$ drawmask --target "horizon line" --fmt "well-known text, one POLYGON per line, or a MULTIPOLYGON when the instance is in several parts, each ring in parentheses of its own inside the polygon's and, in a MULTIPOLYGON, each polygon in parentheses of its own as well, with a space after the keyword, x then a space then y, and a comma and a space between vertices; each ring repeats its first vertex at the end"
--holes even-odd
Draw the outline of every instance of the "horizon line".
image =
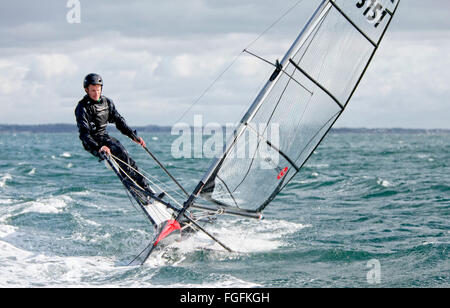
MULTIPOLYGON (((450 133, 450 128, 432 128, 410 127, 372 127, 350 126, 336 126, 331 129, 348 130, 406 130, 413 131, 411 130, 420 131, 449 131, 450 133)), ((52 123, 30 124, 8 124, 0 123, 0 131, 4 130, 7 128, 30 128, 47 127, 64 126, 68 128, 72 128, 76 129, 78 125, 70 123, 52 123)), ((171 129, 174 125, 166 125, 150 124, 145 125, 128 125, 131 127, 138 129, 147 129, 151 128, 167 130, 167 129, 171 129)), ((115 130, 115 126, 112 125, 111 128, 115 130)), ((220 125, 225 128, 227 125, 220 125)))

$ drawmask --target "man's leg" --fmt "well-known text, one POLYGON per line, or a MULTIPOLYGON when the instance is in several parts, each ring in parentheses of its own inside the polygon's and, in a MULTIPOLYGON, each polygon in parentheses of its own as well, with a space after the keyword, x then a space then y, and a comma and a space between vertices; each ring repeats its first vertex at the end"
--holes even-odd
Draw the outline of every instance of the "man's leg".
POLYGON ((154 194, 153 190, 151 190, 147 182, 143 176, 139 173, 134 170, 139 170, 135 162, 129 155, 125 148, 123 146, 116 138, 110 137, 106 145, 110 148, 112 154, 117 157, 121 160, 125 162, 126 164, 118 161, 120 166, 139 186, 150 192, 154 194), (131 166, 132 168, 128 167, 131 166))

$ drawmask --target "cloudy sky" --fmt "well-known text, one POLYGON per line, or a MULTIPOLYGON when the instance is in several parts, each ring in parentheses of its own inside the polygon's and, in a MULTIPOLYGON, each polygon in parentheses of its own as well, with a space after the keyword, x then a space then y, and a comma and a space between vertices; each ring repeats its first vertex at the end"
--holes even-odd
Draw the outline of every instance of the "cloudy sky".
MULTIPOLYGON (((296 7, 296 15, 289 14, 269 32, 255 42, 259 35, 298 0, 188 0, 144 1, 80 0, 80 23, 73 14, 73 0, 48 0, 34 1, 0 1, 0 124, 74 123, 73 109, 84 94, 82 83, 84 76, 91 72, 101 73, 105 81, 104 94, 114 100, 119 111, 131 125, 174 125, 184 113, 183 122, 190 122, 194 114, 208 115, 205 120, 223 123, 238 121, 273 68, 269 68, 265 73, 247 57, 241 55, 241 51, 251 44, 251 49, 272 60, 283 55, 298 32, 298 27, 305 22, 311 8, 317 4, 318 0, 305 0, 296 7), (193 108, 189 108, 211 84, 235 60, 234 64, 193 108)), ((446 0, 403 0, 397 15, 359 89, 336 126, 362 127, 450 128, 450 1, 446 0)))

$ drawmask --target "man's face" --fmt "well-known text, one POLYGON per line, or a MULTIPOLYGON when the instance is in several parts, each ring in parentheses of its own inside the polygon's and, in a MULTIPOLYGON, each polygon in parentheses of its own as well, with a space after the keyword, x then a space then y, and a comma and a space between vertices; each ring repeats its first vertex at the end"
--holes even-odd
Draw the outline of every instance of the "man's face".
POLYGON ((97 101, 100 99, 102 90, 102 86, 100 85, 89 85, 87 89, 86 90, 87 93, 92 100, 97 101))

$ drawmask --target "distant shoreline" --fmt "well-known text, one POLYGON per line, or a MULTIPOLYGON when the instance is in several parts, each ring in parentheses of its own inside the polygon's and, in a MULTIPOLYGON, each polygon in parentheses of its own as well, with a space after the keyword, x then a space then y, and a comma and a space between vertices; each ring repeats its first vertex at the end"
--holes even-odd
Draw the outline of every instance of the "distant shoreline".
MULTIPOLYGON (((51 133, 77 133, 78 129, 76 125, 68 124, 49 124, 27 125, 0 124, 0 133, 51 133)), ((332 129, 331 133, 368 133, 401 134, 436 134, 443 133, 448 134, 450 133, 450 129, 429 129, 397 128, 358 128, 338 127, 332 129)), ((163 132, 170 133, 172 128, 173 127, 168 126, 147 125, 149 126, 132 126, 139 132, 148 132, 159 133, 163 132)), ((117 131, 113 124, 107 128, 112 132, 117 131)))

